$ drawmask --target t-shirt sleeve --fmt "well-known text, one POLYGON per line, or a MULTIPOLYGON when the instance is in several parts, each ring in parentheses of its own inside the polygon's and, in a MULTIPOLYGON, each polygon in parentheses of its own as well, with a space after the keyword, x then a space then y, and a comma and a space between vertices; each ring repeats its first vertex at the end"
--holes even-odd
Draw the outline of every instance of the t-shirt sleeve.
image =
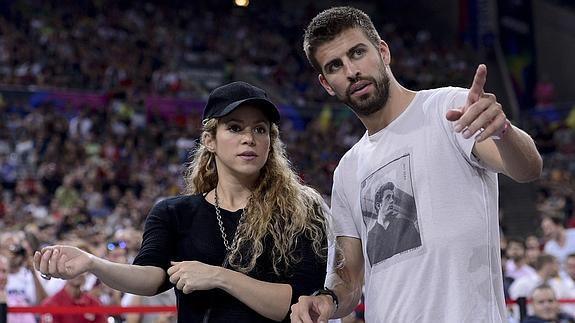
POLYGON ((454 129, 456 122, 453 122, 446 119, 445 115, 449 109, 455 109, 463 107, 466 103, 468 93, 468 89, 460 88, 452 88, 448 88, 450 91, 446 97, 446 103, 440 111, 440 120, 442 120, 443 126, 449 136, 451 141, 457 148, 469 164, 475 167, 482 168, 486 168, 480 162, 472 153, 473 148, 475 144, 475 139, 476 133, 466 140, 461 133, 457 133, 454 129))
POLYGON ((334 174, 334 179, 331 200, 331 217, 334 235, 335 237, 344 236, 356 238, 360 239, 360 231, 353 219, 352 210, 345 196, 342 171, 341 164, 339 165, 334 174))
MULTIPOLYGON (((153 207, 149 213, 145 223, 145 229, 143 235, 143 239, 141 247, 133 262, 134 265, 147 266, 153 266, 161 268, 166 271, 170 266, 170 261, 172 253, 175 248, 174 235, 169 233, 173 232, 172 227, 172 220, 170 217, 170 206, 168 200, 164 200, 159 202, 153 207)), ((172 287, 167 278, 164 283, 157 292, 162 292, 172 287)))

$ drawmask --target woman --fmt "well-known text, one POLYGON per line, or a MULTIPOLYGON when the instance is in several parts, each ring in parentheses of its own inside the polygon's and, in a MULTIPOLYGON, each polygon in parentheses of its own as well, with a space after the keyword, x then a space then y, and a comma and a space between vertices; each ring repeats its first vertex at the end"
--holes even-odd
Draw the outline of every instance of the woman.
POLYGON ((178 300, 178 322, 261 322, 289 320, 289 307, 302 295, 307 295, 322 287, 325 277, 327 254, 326 219, 321 198, 315 191, 301 184, 291 168, 278 132, 279 112, 263 90, 243 82, 235 82, 218 88, 211 93, 205 108, 201 144, 196 151, 186 173, 186 195, 166 199, 156 204, 147 217, 142 246, 132 265, 117 264, 101 259, 72 247, 58 246, 47 247, 34 255, 35 266, 43 275, 68 279, 84 272, 91 272, 108 285, 116 289, 139 295, 154 295, 175 286, 178 300))

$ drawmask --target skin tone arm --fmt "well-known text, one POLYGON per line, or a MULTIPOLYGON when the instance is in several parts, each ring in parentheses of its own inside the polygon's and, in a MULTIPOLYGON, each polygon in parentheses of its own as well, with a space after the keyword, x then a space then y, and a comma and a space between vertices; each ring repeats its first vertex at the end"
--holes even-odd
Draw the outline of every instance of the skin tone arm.
POLYGON ((288 311, 291 300, 292 290, 291 286, 287 284, 270 283, 254 279, 241 273, 221 267, 208 265, 197 261, 186 261, 184 262, 172 262, 173 266, 168 269, 168 273, 170 276, 170 281, 186 294, 192 293, 197 290, 207 290, 215 288, 220 288, 236 298, 261 315, 270 319, 278 321, 283 320, 288 311))
POLYGON ((518 182, 527 182, 535 180, 540 176, 542 169, 542 160, 531 137, 520 129, 510 124, 505 115, 501 106, 494 95, 483 93, 487 75, 486 65, 481 64, 478 68, 468 95, 466 104, 462 109, 448 111, 446 118, 451 121, 455 122, 455 132, 461 132, 465 138, 469 138, 481 129, 485 129, 475 137, 476 143, 472 151, 485 165, 506 175, 518 182), (490 137, 494 135, 501 139, 494 140, 490 137))
POLYGON ((34 265, 37 270, 52 277, 66 279, 70 279, 75 277, 82 273, 89 272, 95 275, 105 284, 115 289, 133 294, 149 296, 154 295, 165 279, 165 273, 163 269, 151 266, 141 266, 116 263, 97 257, 75 247, 60 245, 43 248, 34 254, 34 265))
POLYGON ((330 295, 308 296, 301 296, 298 300, 297 304, 292 305, 291 321, 297 323, 303 323, 326 322, 331 318, 336 318, 343 317, 352 312, 355 307, 359 302, 362 292, 364 273, 364 261, 361 243, 359 239, 348 237, 338 237, 337 240, 338 249, 336 251, 339 255, 335 258, 340 260, 343 256, 343 265, 338 266, 335 272, 329 276, 326 285, 330 289, 337 295, 339 302, 339 306, 337 310, 330 295))

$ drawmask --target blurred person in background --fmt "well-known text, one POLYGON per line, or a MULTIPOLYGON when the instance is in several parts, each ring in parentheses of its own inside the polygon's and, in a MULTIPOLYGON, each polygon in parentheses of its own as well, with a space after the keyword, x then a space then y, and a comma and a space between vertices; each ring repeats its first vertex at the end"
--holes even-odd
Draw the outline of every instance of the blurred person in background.
MULTIPOLYGON (((66 281, 64 287, 56 294, 47 298, 42 302, 41 306, 60 307, 86 307, 101 306, 100 302, 82 289, 85 282, 86 274, 82 274, 74 278, 66 281)), ((41 315, 41 323, 88 323, 92 322, 97 323, 104 323, 108 322, 105 315, 92 313, 76 314, 66 314, 68 313, 58 314, 46 313, 41 315)))
POLYGON ((302 185, 290 166, 278 130, 279 112, 263 90, 243 82, 235 82, 217 88, 210 94, 205 109, 201 144, 195 152, 186 176, 188 195, 165 199, 155 205, 148 215, 140 251, 133 265, 114 263, 70 246, 58 245, 44 248, 34 255, 35 266, 46 278, 53 277, 69 279, 85 272, 93 273, 104 283, 116 289, 139 295, 155 295, 175 286, 179 322, 258 322, 287 321, 289 308, 302 295, 308 295, 322 286, 325 279, 327 256, 327 225, 326 210, 321 196, 309 187, 302 185))
POLYGON ((526 263, 525 250, 525 243, 523 239, 518 237, 510 237, 507 241, 506 253, 508 258, 509 258, 505 264, 506 268, 506 272, 507 276, 516 279, 526 275, 532 274, 536 271, 526 263))
MULTIPOLYGON (((143 296, 135 295, 130 298, 131 302, 125 306, 176 306, 176 296, 173 290, 168 290, 164 292, 153 296, 143 296)), ((160 320, 167 323, 175 323, 177 319, 176 315, 165 313, 151 313, 147 314, 133 313, 126 314, 126 323, 156 323, 160 320)))
POLYGON ((533 268, 537 260, 537 257, 541 254, 542 250, 542 246, 540 241, 538 237, 534 235, 528 235, 526 239, 525 240, 526 251, 525 252, 526 263, 533 268))
POLYGON ((554 255, 562 266, 568 254, 575 253, 575 229, 566 229, 564 223, 564 218, 560 216, 545 215, 542 219, 541 224, 541 228, 546 241, 544 245, 543 251, 548 254, 554 255))
MULTIPOLYGON (((557 297, 561 299, 569 299, 575 296, 563 280, 559 276, 559 265, 556 258, 554 256, 546 254, 541 254, 538 258, 534 274, 526 275, 514 281, 509 288, 509 292, 511 299, 516 300, 520 297, 528 298, 537 286, 543 284, 547 284, 552 287, 557 297)), ((573 307, 569 305, 564 305, 564 309, 569 312, 573 312, 573 307)))
POLYGON ((318 291, 320 295, 301 298, 297 305, 292 306, 292 322, 322 321, 347 315, 357 304, 365 277, 366 322, 451 322, 480 321, 503 322, 506 316, 503 296, 499 239, 497 173, 502 173, 519 182, 536 180, 541 175, 542 161, 531 136, 510 123, 494 95, 483 92, 487 76, 487 66, 478 65, 470 90, 450 87, 415 92, 403 87, 391 72, 392 57, 388 44, 381 39, 369 16, 356 8, 338 7, 326 10, 314 17, 305 31, 304 50, 309 61, 318 74, 318 79, 325 91, 347 105, 363 123, 368 132, 344 155, 334 173, 331 208, 338 247, 344 261, 325 290, 318 291), (379 186, 389 181, 401 186, 407 197, 415 199, 415 215, 421 237, 421 245, 373 264, 367 256, 365 246, 383 238, 368 236, 367 229, 372 211, 369 207, 379 186))
POLYGON ((563 267, 560 273, 561 277, 565 283, 571 290, 574 296, 575 294, 575 254, 569 254, 566 259, 563 265, 563 267))
POLYGON ((0 254, 0 323, 7 323, 7 297, 6 292, 7 280, 9 269, 9 264, 8 259, 4 256, 0 254))
MULTIPOLYGON (((5 232, 0 237, 0 244, 2 253, 8 259, 9 267, 9 271, 6 284, 7 302, 7 306, 32 306, 37 305, 46 297, 46 293, 42 284, 39 279, 37 272, 33 270, 30 255, 32 250, 29 245, 23 231, 15 231, 13 232, 5 232)), ((9 322, 14 323, 23 322, 36 322, 34 315, 28 313, 8 314, 9 322)))
POLYGON ((531 294, 531 302, 533 314, 525 318, 521 323, 575 323, 575 319, 571 315, 561 312, 559 303, 553 289, 548 284, 543 284, 536 287, 531 294))

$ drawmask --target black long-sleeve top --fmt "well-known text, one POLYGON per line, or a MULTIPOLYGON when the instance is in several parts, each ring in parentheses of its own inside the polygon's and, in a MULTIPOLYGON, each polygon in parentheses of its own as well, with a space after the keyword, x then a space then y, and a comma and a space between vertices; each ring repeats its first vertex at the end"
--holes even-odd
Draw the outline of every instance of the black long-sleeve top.
MULTIPOLYGON (((204 196, 198 194, 170 198, 157 203, 150 212, 146 221, 142 246, 133 263, 137 265, 146 265, 159 267, 166 270, 170 267, 170 261, 199 261, 206 264, 219 266, 223 263, 226 251, 216 217, 214 206, 205 200, 204 196)), ((264 241, 265 251, 257 260, 256 266, 248 275, 255 279, 268 282, 289 284, 292 288, 292 305, 302 295, 308 295, 323 286, 326 273, 326 257, 317 257, 311 246, 312 241, 301 234, 297 239, 295 254, 300 261, 292 266, 290 271, 279 276, 274 273, 271 258, 269 238, 264 241)), ((184 294, 175 288, 177 298, 178 322, 204 322, 205 314, 209 311, 209 322, 272 322, 251 309, 234 297, 220 289, 201 291, 195 291, 190 294, 184 294)), ((229 242, 233 239, 242 210, 231 212, 221 208, 223 225, 229 242)), ((173 287, 166 273, 166 278, 158 293, 173 287)), ((283 320, 289 322, 289 314, 283 320)))

